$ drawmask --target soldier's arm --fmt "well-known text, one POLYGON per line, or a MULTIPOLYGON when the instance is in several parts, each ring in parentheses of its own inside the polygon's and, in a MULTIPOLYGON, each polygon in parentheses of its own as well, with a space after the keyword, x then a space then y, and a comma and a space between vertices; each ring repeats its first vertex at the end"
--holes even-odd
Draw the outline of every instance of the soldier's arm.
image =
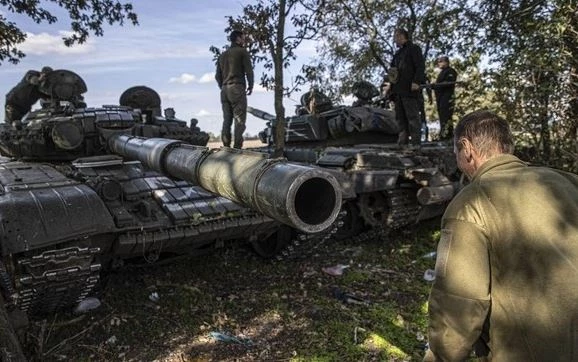
POLYGON ((490 269, 487 242, 488 237, 484 229, 478 225, 471 222, 454 219, 447 219, 442 227, 442 235, 438 248, 436 264, 436 278, 429 299, 429 341, 430 347, 429 360, 465 360, 470 354, 474 345, 479 338, 490 307, 490 269))
POLYGON ((416 45, 413 45, 411 53, 411 58, 414 64, 415 72, 412 82, 419 85, 423 83, 425 79, 425 61, 422 53, 421 48, 416 45))
POLYGON ((243 65, 246 76, 247 82, 248 90, 252 90, 254 85, 254 74, 249 53, 245 50, 243 58, 243 65))
POLYGON ((219 57, 217 60, 216 67, 215 80, 217 81, 219 89, 220 88, 222 88, 223 79, 222 78, 222 73, 220 65, 221 56, 219 56, 219 57))

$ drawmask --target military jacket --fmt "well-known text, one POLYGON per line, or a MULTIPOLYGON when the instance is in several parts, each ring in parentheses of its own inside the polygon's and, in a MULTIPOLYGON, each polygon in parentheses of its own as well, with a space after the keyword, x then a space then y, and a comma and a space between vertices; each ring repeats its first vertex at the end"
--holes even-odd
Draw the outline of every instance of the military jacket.
POLYGON ((235 44, 234 44, 219 56, 217 65, 215 78, 220 89, 223 85, 240 84, 252 89, 254 82, 254 75, 249 54, 245 48, 235 44))
POLYGON ((408 40, 403 46, 399 48, 392 59, 391 66, 397 69, 397 79, 390 79, 392 82, 391 89, 391 93, 403 96, 412 96, 417 97, 420 91, 411 91, 411 83, 422 84, 425 82, 425 61, 420 47, 408 40))
POLYGON ((441 70, 437 77, 436 82, 433 87, 435 94, 438 99, 444 96, 451 97, 454 93, 455 89, 455 83, 457 80, 457 72, 451 67, 446 67, 441 70), (446 83, 448 82, 453 82, 454 84, 439 84, 442 83, 446 83))
POLYGON ((30 70, 25 75, 21 81, 16 86, 12 88, 6 96, 6 103, 18 109, 24 113, 28 112, 35 103, 42 97, 47 97, 39 91, 36 84, 40 75, 39 71, 30 70))
POLYGON ((481 342, 489 348, 491 361, 578 361, 578 175, 541 167, 530 167, 512 155, 500 155, 489 160, 478 169, 471 182, 452 200, 442 219, 442 234, 438 248, 436 264, 436 277, 429 299, 429 343, 436 360, 459 361, 469 356, 474 344, 481 342))

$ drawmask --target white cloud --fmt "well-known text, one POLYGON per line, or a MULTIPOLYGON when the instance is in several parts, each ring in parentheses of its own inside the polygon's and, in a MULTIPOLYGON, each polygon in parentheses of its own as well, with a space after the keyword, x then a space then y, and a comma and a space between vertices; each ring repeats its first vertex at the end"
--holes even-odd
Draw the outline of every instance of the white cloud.
POLYGON ((195 114, 195 116, 199 117, 210 116, 214 115, 210 112, 204 109, 201 109, 200 111, 195 114))
POLYGON ((171 77, 169 80, 170 83, 175 83, 186 84, 191 83, 197 81, 197 80, 196 76, 188 73, 183 73, 178 77, 171 77))
POLYGON ((24 53, 35 55, 46 55, 50 54, 63 55, 86 54, 94 50, 94 45, 90 38, 85 44, 79 44, 69 47, 64 45, 62 38, 71 35, 71 32, 59 31, 59 35, 52 35, 44 32, 38 34, 30 33, 26 33, 27 38, 20 48, 24 53))
POLYGON ((200 77, 198 82, 201 83, 210 83, 215 81, 215 73, 213 72, 209 73, 206 73, 204 74, 200 77))
POLYGON ((259 84, 254 84, 253 92, 256 93, 264 93, 268 92, 268 90, 259 84))

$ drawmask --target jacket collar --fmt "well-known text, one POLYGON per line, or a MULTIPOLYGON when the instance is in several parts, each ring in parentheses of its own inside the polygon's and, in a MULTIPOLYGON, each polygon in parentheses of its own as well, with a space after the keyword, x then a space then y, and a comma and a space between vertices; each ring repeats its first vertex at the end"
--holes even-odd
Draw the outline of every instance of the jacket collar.
POLYGON ((517 163, 521 166, 527 166, 527 163, 526 163, 515 156, 510 154, 502 154, 492 158, 487 161, 477 170, 472 178, 472 182, 477 180, 484 174, 495 168, 506 164, 513 163, 517 163))

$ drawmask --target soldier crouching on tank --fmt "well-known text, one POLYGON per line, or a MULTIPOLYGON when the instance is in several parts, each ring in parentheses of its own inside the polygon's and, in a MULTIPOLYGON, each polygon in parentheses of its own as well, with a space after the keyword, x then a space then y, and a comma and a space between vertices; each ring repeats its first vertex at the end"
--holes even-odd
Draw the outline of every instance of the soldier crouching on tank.
POLYGON ((30 111, 32 106, 41 98, 48 98, 48 96, 40 92, 39 88, 39 84, 43 81, 47 74, 53 71, 52 67, 44 66, 40 72, 31 69, 26 73, 22 80, 7 93, 5 104, 5 122, 8 123, 20 124, 20 120, 30 111))

